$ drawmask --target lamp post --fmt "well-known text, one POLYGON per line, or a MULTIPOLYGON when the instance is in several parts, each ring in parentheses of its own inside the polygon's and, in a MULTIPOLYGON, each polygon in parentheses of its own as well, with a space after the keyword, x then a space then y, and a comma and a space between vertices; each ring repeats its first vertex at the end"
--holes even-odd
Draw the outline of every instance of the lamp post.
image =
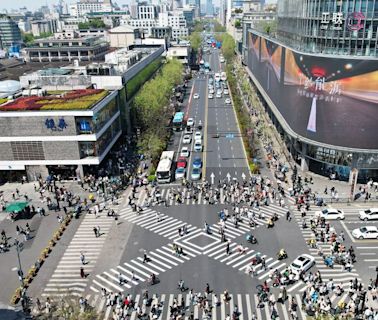
POLYGON ((28 312, 28 300, 29 300, 26 294, 26 290, 24 287, 24 275, 22 269, 21 261, 20 256, 20 252, 22 245, 18 240, 19 239, 15 239, 14 245, 16 246, 16 249, 18 261, 18 269, 17 271, 18 277, 21 283, 22 292, 21 293, 21 302, 24 312, 28 312))

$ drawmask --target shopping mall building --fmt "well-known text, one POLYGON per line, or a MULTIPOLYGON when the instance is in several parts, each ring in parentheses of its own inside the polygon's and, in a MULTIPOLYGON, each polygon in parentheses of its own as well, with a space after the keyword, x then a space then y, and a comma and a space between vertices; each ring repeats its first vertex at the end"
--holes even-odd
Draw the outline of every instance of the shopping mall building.
POLYGON ((340 180, 348 180, 351 170, 358 169, 358 179, 365 182, 369 177, 378 180, 378 0, 280 0, 278 4, 278 26, 275 36, 260 33, 245 24, 243 32, 243 59, 251 79, 261 94, 267 111, 292 156, 303 169, 327 176, 334 172, 340 180))

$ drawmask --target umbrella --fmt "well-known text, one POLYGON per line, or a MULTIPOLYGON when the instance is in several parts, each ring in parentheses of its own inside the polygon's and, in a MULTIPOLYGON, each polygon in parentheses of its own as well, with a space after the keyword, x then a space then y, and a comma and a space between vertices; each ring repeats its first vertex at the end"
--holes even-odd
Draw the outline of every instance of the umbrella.
POLYGON ((28 206, 28 202, 13 202, 6 206, 6 207, 5 211, 9 213, 12 212, 19 212, 23 210, 24 208, 28 206))

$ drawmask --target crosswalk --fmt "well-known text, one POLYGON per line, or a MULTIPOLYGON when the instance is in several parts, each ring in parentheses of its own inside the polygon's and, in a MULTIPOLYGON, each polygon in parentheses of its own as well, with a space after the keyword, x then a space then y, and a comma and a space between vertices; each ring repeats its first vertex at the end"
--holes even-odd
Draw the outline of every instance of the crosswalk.
POLYGON ((158 234, 171 240, 174 240, 178 238, 183 238, 178 234, 178 229, 185 226, 187 230, 187 236, 199 233, 202 231, 197 227, 186 223, 178 219, 172 217, 165 214, 160 213, 155 210, 148 208, 143 209, 141 213, 134 212, 130 207, 123 207, 119 212, 119 216, 124 219, 137 225, 145 229, 158 234))
MULTIPOLYGON (((212 307, 210 313, 206 314, 203 308, 191 301, 191 297, 186 293, 181 294, 161 294, 152 298, 151 305, 147 306, 143 307, 143 296, 137 293, 133 298, 136 306, 140 305, 147 317, 144 318, 154 319, 150 309, 152 305, 159 305, 156 319, 165 320, 171 319, 170 315, 170 311, 176 300, 178 301, 178 306, 182 311, 182 319, 189 319, 192 315, 194 319, 201 319, 224 320, 229 315, 231 318, 236 305, 237 307, 240 320, 247 320, 255 317, 259 320, 272 320, 271 315, 272 311, 268 303, 259 303, 259 296, 255 293, 247 293, 235 294, 231 293, 227 302, 223 299, 225 295, 221 294, 216 297, 214 293, 209 294, 207 298, 212 307), (219 302, 218 305, 215 305, 216 298, 219 302)), ((298 319, 303 320, 307 319, 307 315, 301 309, 301 298, 300 294, 291 295, 283 302, 277 302, 278 293, 274 295, 276 303, 274 308, 278 314, 277 320, 292 320, 289 301, 294 300, 298 306, 296 313, 298 319)), ((95 295, 90 298, 89 303, 94 306, 99 312, 103 312, 105 320, 113 319, 113 314, 116 308, 111 306, 106 306, 106 299, 100 295, 95 295)), ((131 309, 128 313, 130 320, 138 319, 137 310, 131 309)))
MULTIPOLYGON (((219 196, 217 197, 213 195, 217 192, 209 193, 203 192, 201 191, 195 194, 194 194, 192 189, 184 188, 179 192, 180 196, 176 197, 172 190, 169 188, 160 188, 157 196, 149 197, 146 189, 140 189, 133 200, 135 204, 142 207, 159 206, 176 206, 185 204, 188 205, 197 205, 220 204, 230 204, 235 203, 237 198, 235 194, 227 195, 223 188, 219 189, 219 196)), ((270 203, 275 203, 274 199, 270 199, 270 203)), ((127 196, 128 197, 132 194, 129 192, 127 196)), ((150 194, 154 192, 151 190, 150 194)))
POLYGON ((68 295, 66 294, 80 296, 85 290, 89 280, 80 276, 80 268, 84 267, 84 272, 87 274, 92 272, 99 257, 109 231, 112 226, 114 219, 108 217, 103 214, 97 217, 93 214, 86 214, 74 236, 69 244, 44 290, 41 296, 68 295), (100 227, 100 236, 96 238, 93 229, 100 227), (82 252, 85 258, 85 264, 83 265, 80 258, 82 252))
MULTIPOLYGON (((346 270, 342 265, 334 264, 333 268, 327 267, 324 262, 322 257, 318 255, 318 249, 308 246, 309 253, 315 258, 316 267, 319 271, 322 277, 323 281, 329 281, 331 278, 335 284, 339 285, 345 289, 348 289, 350 285, 349 281, 356 278, 360 281, 362 280, 354 266, 350 272, 346 270)), ((309 227, 304 229, 302 225, 302 220, 301 213, 294 209, 294 216, 301 232, 304 238, 307 242, 315 237, 313 231, 309 227)), ((318 246, 321 248, 324 255, 331 255, 331 245, 328 243, 322 243, 318 242, 318 246)), ((296 289, 300 291, 305 291, 306 287, 306 283, 302 283, 301 288, 299 284, 297 284, 292 287, 292 289, 296 289)), ((312 218, 315 212, 310 210, 306 212, 307 221, 312 218)), ((318 227, 318 231, 320 231, 320 227, 318 227)))
POLYGON ((147 252, 147 260, 144 262, 144 257, 140 256, 128 261, 100 274, 96 275, 90 287, 93 292, 99 293, 103 287, 109 292, 113 291, 122 292, 135 286, 147 281, 151 274, 155 274, 159 279, 160 274, 168 271, 190 260, 199 254, 193 250, 184 250, 183 255, 177 255, 174 250, 172 242, 157 249, 147 252))

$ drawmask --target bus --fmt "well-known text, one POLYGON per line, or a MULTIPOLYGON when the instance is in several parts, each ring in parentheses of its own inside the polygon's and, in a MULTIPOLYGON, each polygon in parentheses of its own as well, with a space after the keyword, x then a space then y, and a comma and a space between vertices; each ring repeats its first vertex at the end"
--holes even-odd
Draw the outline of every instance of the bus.
POLYGON ((172 181, 174 174, 174 151, 163 151, 162 154, 156 170, 156 174, 157 182, 160 183, 169 183, 172 181))
POLYGON ((184 112, 176 112, 172 121, 173 126, 176 131, 180 131, 182 128, 182 127, 184 120, 184 112))

